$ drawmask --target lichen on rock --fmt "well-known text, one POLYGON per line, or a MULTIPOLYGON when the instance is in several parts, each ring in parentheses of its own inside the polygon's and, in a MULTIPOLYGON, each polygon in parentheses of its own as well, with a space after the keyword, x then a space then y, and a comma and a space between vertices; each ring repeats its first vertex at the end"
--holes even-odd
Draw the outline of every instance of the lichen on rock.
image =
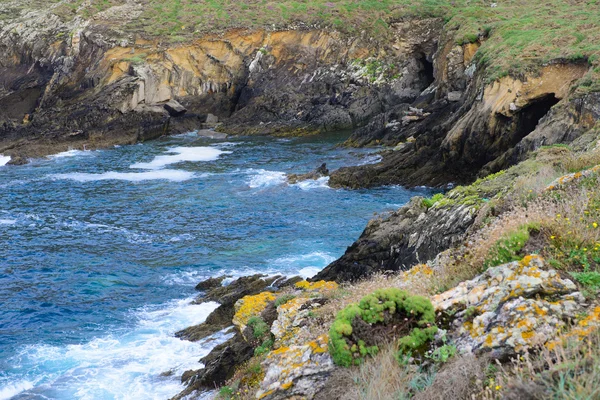
POLYGON ((263 292, 256 295, 245 296, 237 301, 235 304, 235 314, 233 318, 233 324, 239 328, 240 332, 244 332, 250 318, 257 316, 266 308, 268 304, 276 299, 276 295, 271 292, 263 292))
POLYGON ((461 283, 454 288, 432 298, 432 303, 437 311, 456 315, 450 335, 457 347, 464 352, 491 352, 492 357, 502 359, 546 343, 554 338, 566 327, 569 320, 573 320, 581 309, 585 299, 577 290, 577 286, 570 280, 562 277, 557 271, 546 268, 545 262, 541 257, 533 255, 518 261, 491 268, 472 280, 461 283))
POLYGON ((338 284, 336 282, 330 281, 321 280, 316 282, 309 282, 305 280, 296 283, 295 286, 297 288, 306 291, 314 291, 333 290, 338 288, 338 284))
POLYGON ((306 344, 280 348, 269 353, 263 363, 263 367, 266 372, 265 377, 256 396, 259 399, 266 399, 270 400, 294 398, 312 399, 323 386, 330 373, 334 368, 333 360, 327 351, 329 339, 327 335, 321 335, 317 339, 306 344))

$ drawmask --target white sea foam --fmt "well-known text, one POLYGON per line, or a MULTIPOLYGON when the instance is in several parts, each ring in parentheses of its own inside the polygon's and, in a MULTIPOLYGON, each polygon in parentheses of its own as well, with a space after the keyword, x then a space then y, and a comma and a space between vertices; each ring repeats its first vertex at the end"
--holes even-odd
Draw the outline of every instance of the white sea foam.
POLYGON ((5 165, 9 162, 10 162, 11 158, 10 156, 5 156, 0 154, 0 166, 4 166, 5 165))
POLYGON ((92 155, 95 153, 93 151, 87 150, 70 150, 63 152, 48 156, 51 158, 63 158, 79 156, 87 156, 92 155))
POLYGON ((252 174, 247 181, 248 186, 251 188, 263 188, 271 186, 280 185, 286 182, 286 177, 285 173, 277 171, 270 171, 262 169, 251 169, 246 172, 252 174))
POLYGON ((163 168, 168 165, 186 161, 191 162, 201 162, 212 161, 218 159, 220 155, 232 153, 211 147, 175 147, 170 149, 166 152, 174 154, 156 156, 152 161, 146 162, 136 163, 130 166, 131 168, 142 169, 150 169, 154 170, 163 168))
POLYGON ((7 400, 17 395, 18 394, 30 389, 34 387, 34 383, 30 381, 26 380, 22 380, 14 383, 11 383, 3 387, 0 387, 0 400, 7 400))
POLYGON ((337 258, 327 252, 316 251, 306 254, 300 254, 284 256, 271 261, 270 264, 281 270, 290 272, 293 274, 298 274, 306 278, 314 276, 314 275, 337 258))
POLYGON ((307 190, 323 188, 329 189, 328 183, 329 181, 329 177, 322 177, 315 180, 310 179, 298 182, 291 186, 295 186, 298 187, 303 190, 307 190))
POLYGON ((182 300, 174 301, 160 307, 144 308, 133 312, 131 317, 138 321, 136 326, 130 331, 94 339, 85 344, 69 345, 61 347, 40 345, 26 349, 19 357, 22 366, 37 370, 42 369, 46 372, 44 380, 34 387, 25 387, 21 392, 29 390, 33 393, 52 387, 58 398, 93 399, 112 398, 128 400, 139 399, 163 399, 171 397, 185 388, 180 381, 180 377, 183 372, 190 369, 198 369, 203 366, 197 361, 207 354, 212 348, 233 336, 222 331, 200 342, 191 342, 178 339, 173 335, 177 330, 200 323, 219 305, 213 302, 196 305, 191 304, 192 298, 182 300), (169 371, 168 376, 160 375, 169 371))
POLYGON ((307 279, 311 278, 321 271, 324 268, 312 267, 307 267, 301 269, 298 274, 299 275, 305 279, 307 279))
POLYGON ((375 155, 370 155, 364 158, 358 165, 365 165, 376 164, 380 162, 383 158, 382 156, 378 154, 373 154, 375 155))
POLYGON ((218 143, 215 143, 210 145, 211 147, 222 148, 228 148, 238 146, 244 143, 242 142, 222 142, 218 143))
POLYGON ((17 220, 13 219, 0 219, 0 225, 12 225, 16 224, 17 220))
POLYGON ((194 173, 186 171, 164 169, 166 170, 141 172, 137 173, 129 172, 119 172, 111 171, 103 173, 93 174, 95 173, 70 173, 49 175, 50 178, 57 180, 74 180, 80 182, 85 182, 109 180, 121 180, 133 182, 137 182, 151 180, 167 180, 175 182, 179 182, 191 179, 195 176, 194 173))

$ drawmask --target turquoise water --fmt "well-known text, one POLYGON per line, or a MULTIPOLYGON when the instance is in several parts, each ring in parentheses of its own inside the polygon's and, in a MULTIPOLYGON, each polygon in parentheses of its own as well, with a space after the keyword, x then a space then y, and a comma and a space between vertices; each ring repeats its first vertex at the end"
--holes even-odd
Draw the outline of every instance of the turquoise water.
POLYGON ((190 305, 195 283, 207 277, 224 274, 238 276, 257 272, 312 275, 339 256, 355 240, 374 213, 398 208, 416 193, 397 187, 352 191, 330 189, 325 178, 289 186, 284 179, 284 172, 306 172, 326 161, 329 168, 376 161, 376 155, 335 147, 344 135, 305 139, 238 138, 219 142, 187 134, 143 144, 98 151, 70 151, 20 167, 0 167, 0 399, 166 399, 182 389, 178 376, 187 369, 199 367, 198 359, 226 337, 221 333, 211 343, 190 343, 173 338, 174 331, 203 321, 216 304, 190 305), (173 371, 173 376, 160 376, 165 371, 173 371))

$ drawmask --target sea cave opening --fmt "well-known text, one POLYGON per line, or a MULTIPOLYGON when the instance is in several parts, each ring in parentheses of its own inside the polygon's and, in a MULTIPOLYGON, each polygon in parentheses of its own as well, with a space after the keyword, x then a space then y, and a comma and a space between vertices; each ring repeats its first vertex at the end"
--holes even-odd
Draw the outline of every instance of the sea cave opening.
POLYGON ((418 59, 421 66, 421 69, 419 75, 424 87, 425 88, 429 87, 435 80, 434 73, 434 66, 432 62, 428 60, 426 55, 421 53, 418 59))
POLYGON ((550 110, 550 109, 560 101, 555 95, 554 93, 548 93, 531 101, 528 105, 521 109, 515 117, 516 128, 514 136, 517 142, 524 138, 536 128, 539 122, 550 110))

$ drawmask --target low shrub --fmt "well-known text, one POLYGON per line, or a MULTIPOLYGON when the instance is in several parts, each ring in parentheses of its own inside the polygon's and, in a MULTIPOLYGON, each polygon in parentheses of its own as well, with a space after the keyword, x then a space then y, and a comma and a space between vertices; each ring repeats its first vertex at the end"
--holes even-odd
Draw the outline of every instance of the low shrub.
POLYGON ((437 331, 434 309, 431 303, 427 298, 420 296, 413 296, 404 291, 394 288, 390 288, 376 291, 362 298, 358 304, 351 304, 339 312, 330 329, 330 341, 329 350, 335 363, 342 366, 359 365, 367 355, 375 355, 379 349, 378 345, 399 336, 398 347, 400 353, 408 353, 421 349, 431 340, 437 331))

